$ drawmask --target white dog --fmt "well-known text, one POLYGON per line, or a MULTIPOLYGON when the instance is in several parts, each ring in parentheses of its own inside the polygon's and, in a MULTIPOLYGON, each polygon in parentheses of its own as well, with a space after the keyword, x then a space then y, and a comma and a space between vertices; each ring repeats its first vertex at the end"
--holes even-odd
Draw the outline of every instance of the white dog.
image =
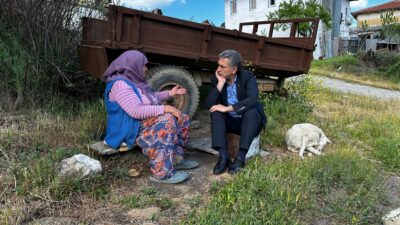
POLYGON ((321 150, 326 144, 331 142, 325 135, 321 129, 314 125, 309 123, 303 123, 301 124, 296 124, 291 127, 288 131, 285 138, 288 150, 294 152, 299 152, 300 157, 303 158, 304 151, 306 150, 316 155, 321 155, 321 150))

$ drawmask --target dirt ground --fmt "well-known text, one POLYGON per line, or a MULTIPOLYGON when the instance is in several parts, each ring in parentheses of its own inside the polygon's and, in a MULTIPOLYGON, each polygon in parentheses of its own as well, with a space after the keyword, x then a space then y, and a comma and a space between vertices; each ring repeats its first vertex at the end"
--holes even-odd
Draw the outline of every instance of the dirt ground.
MULTIPOLYGON (((101 161, 104 173, 114 168, 118 168, 134 169, 141 174, 137 177, 130 177, 126 179, 116 179, 111 182, 111 196, 110 200, 96 200, 88 197, 83 199, 81 195, 67 204, 63 203, 55 203, 38 207, 35 211, 30 213, 32 216, 26 219, 24 224, 134 224, 175 224, 191 212, 193 207, 203 207, 208 201, 211 194, 210 190, 213 183, 218 185, 233 178, 232 176, 226 173, 218 176, 212 174, 213 167, 217 160, 217 155, 212 154, 194 149, 189 149, 185 158, 198 161, 200 165, 198 168, 186 171, 190 174, 190 178, 186 182, 174 185, 150 182, 149 178, 150 174, 145 156, 141 153, 139 148, 134 150, 109 156, 97 156, 96 158, 101 161), (156 208, 148 206, 142 209, 128 209, 117 203, 112 199, 119 199, 131 196, 132 194, 143 195, 144 189, 153 189, 157 191, 157 195, 171 199, 174 206, 167 209, 156 208), (192 201, 198 201, 195 205, 192 201)), ((195 118, 194 125, 190 132, 190 140, 207 137, 210 137, 210 124, 208 112, 200 110, 195 118)))

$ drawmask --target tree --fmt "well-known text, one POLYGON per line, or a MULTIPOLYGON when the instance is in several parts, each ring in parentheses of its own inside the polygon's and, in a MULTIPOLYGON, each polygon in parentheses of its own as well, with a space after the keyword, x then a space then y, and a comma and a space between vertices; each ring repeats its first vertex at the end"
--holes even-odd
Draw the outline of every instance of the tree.
POLYGON ((388 41, 394 41, 399 44, 400 40, 400 23, 399 25, 398 20, 395 15, 394 17, 394 13, 393 11, 389 11, 385 13, 383 13, 380 15, 380 19, 382 24, 382 38, 384 39, 388 39, 388 41))
MULTIPOLYGON (((328 10, 323 6, 316 1, 318 0, 311 0, 307 1, 299 0, 290 0, 279 3, 279 7, 277 11, 271 12, 266 16, 270 20, 288 19, 312 17, 312 18, 319 17, 323 23, 328 29, 331 28, 331 16, 328 10)), ((307 36, 310 32, 311 28, 309 24, 304 23, 300 23, 298 31, 302 36, 307 36)), ((281 24, 276 27, 276 29, 281 29, 284 31, 288 29, 288 26, 285 24, 281 24)))

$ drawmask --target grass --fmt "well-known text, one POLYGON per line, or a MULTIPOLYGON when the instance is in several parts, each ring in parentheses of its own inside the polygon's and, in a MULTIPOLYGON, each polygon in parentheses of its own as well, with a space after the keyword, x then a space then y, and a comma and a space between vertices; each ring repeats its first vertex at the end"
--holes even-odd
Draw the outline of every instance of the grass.
POLYGON ((307 224, 314 222, 316 218, 321 220, 326 217, 334 224, 379 224, 381 209, 374 203, 386 200, 384 195, 376 194, 381 192, 381 178, 375 165, 367 160, 360 157, 355 151, 348 149, 343 149, 337 152, 315 159, 302 161, 290 159, 282 161, 274 160, 267 165, 259 158, 252 161, 243 173, 219 191, 203 211, 198 215, 194 213, 187 223, 192 224, 307 224))
MULTIPOLYGON (((286 87, 290 93, 287 98, 280 97, 272 94, 267 94, 260 97, 264 105, 264 109, 267 116, 267 128, 264 135, 261 138, 263 143, 272 146, 280 146, 284 145, 284 135, 291 125, 305 122, 312 111, 314 107, 313 99, 315 98, 315 93, 317 85, 308 75, 302 79, 287 83, 286 87)), ((267 149, 266 145, 263 149, 267 149)))
MULTIPOLYGON (((309 122, 321 127, 334 144, 325 147, 325 156, 299 160, 297 156, 284 158, 274 157, 266 163, 262 158, 256 158, 248 162, 246 169, 231 181, 215 182, 211 183, 209 193, 212 197, 209 202, 203 201, 203 195, 198 195, 184 201, 194 209, 181 223, 188 224, 309 224, 324 221, 331 224, 380 224, 380 219, 384 213, 400 204, 392 199, 387 184, 389 176, 400 176, 400 153, 399 149, 400 131, 400 104, 395 101, 383 101, 349 94, 345 95, 318 88, 318 84, 307 77, 288 84, 289 96, 285 98, 269 95, 261 96, 268 118, 267 127, 261 137, 263 149, 285 148, 284 133, 295 123, 309 122)), ((112 199, 112 187, 120 185, 128 176, 128 169, 120 167, 110 168, 106 172, 90 178, 78 179, 59 179, 56 172, 57 162, 76 153, 89 153, 85 145, 100 137, 104 129, 105 116, 102 102, 71 104, 66 100, 55 101, 41 110, 34 110, 27 112, 12 126, 0 121, 5 129, 0 131, 0 191, 0 201, 5 204, 0 207, 0 224, 17 224, 26 210, 34 209, 33 203, 50 205, 55 202, 68 205, 70 199, 86 196, 97 201, 103 201, 122 206, 127 209, 157 206, 166 211, 175 209, 176 203, 154 188, 147 187, 133 193, 123 193, 124 198, 112 199)))
POLYGON ((384 213, 400 204, 391 199, 386 179, 391 174, 398 175, 400 173, 399 164, 400 117, 398 113, 400 105, 397 101, 380 101, 375 99, 347 94, 345 95, 318 88, 309 80, 293 86, 287 99, 269 96, 264 96, 263 100, 268 117, 267 129, 262 136, 262 143, 267 150, 271 146, 284 146, 284 133, 293 123, 310 122, 322 128, 334 143, 326 148, 325 156, 311 158, 301 161, 296 156, 282 159, 277 157, 266 164, 260 158, 250 161, 244 172, 235 177, 233 181, 218 189, 213 189, 214 196, 203 210, 194 210, 184 224, 308 224, 325 221, 330 224, 381 224, 380 219, 384 213))
POLYGON ((345 55, 343 56, 320 60, 315 60, 312 62, 309 74, 314 75, 320 75, 332 78, 344 80, 350 82, 357 83, 382 88, 394 90, 400 90, 400 77, 398 69, 400 65, 399 56, 389 56, 392 54, 380 53, 377 58, 381 57, 389 61, 394 60, 393 64, 387 65, 379 65, 385 62, 378 62, 386 60, 379 60, 375 59, 372 63, 369 61, 364 62, 359 59, 363 57, 361 56, 345 55), (379 64, 375 67, 371 66, 370 64, 379 64))
POLYGON ((325 129, 342 145, 350 144, 357 147, 361 153, 365 154, 369 157, 380 161, 387 171, 391 171, 396 173, 400 173, 400 150, 399 146, 400 134, 400 117, 398 113, 400 109, 400 105, 398 101, 380 101, 372 98, 350 95, 342 95, 326 91, 321 93, 318 104, 321 106, 315 113, 321 115, 324 113, 323 118, 316 118, 316 121, 322 121, 323 120, 329 124, 325 129))
POLYGON ((174 207, 174 205, 173 201, 159 194, 155 189, 151 188, 146 188, 142 190, 140 194, 133 194, 127 197, 124 197, 117 202, 121 203, 124 206, 129 209, 136 208, 144 208, 150 206, 157 206, 163 209, 168 209, 174 207))
POLYGON ((101 174, 90 178, 74 179, 62 179, 57 176, 57 164, 63 159, 78 153, 90 154, 85 146, 95 139, 99 138, 104 128, 105 118, 103 106, 100 102, 71 104, 73 102, 54 97, 53 101, 58 103, 44 106, 40 109, 27 110, 16 114, 5 114, 1 121, 0 138, 0 191, 0 199, 3 205, 0 209, 0 224, 16 224, 31 206, 35 204, 51 204, 55 202, 67 202, 71 199, 82 194, 94 199, 105 199, 109 197, 110 189, 106 179, 113 174, 101 174))

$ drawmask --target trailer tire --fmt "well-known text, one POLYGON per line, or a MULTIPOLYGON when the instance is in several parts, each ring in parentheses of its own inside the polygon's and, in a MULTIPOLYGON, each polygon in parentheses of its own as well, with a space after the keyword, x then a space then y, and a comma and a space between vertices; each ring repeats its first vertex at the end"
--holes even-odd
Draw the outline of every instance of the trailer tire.
POLYGON ((199 102, 199 90, 192 75, 186 70, 180 67, 176 66, 169 65, 167 66, 158 66, 153 68, 147 73, 148 78, 148 82, 154 91, 163 91, 168 90, 175 86, 175 85, 179 85, 183 87, 187 90, 187 94, 168 99, 165 103, 172 105, 179 109, 183 112, 188 114, 191 117, 193 117, 197 109, 199 102))

